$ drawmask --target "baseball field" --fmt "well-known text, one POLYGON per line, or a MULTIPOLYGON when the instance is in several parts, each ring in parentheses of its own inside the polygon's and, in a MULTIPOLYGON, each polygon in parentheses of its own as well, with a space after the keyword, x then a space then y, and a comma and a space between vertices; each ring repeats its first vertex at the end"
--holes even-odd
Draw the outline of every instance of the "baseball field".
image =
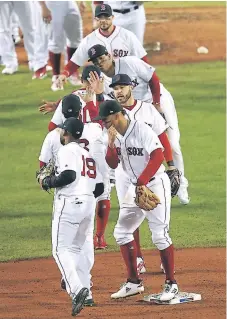
MULTIPOLYGON (((157 319, 166 318, 172 319, 193 318, 220 319, 225 318, 225 246, 226 242, 225 231, 226 226, 225 159, 225 108, 226 92, 225 88, 226 72, 225 2, 155 2, 146 4, 147 24, 145 39, 145 46, 148 50, 149 61, 154 66, 161 81, 174 97, 178 115, 186 174, 190 184, 189 189, 191 200, 190 205, 182 206, 175 197, 172 204, 171 226, 170 233, 176 248, 176 277, 181 291, 200 293, 203 301, 188 304, 172 306, 151 306, 140 303, 141 296, 129 298, 122 301, 112 301, 109 296, 119 288, 119 284, 125 280, 126 270, 112 234, 118 215, 118 206, 115 190, 112 191, 112 207, 106 234, 108 249, 101 253, 97 253, 93 273, 93 295, 98 306, 84 309, 78 317, 83 318, 107 319, 125 318, 157 319), (202 45, 209 49, 208 54, 198 54, 196 49, 202 45), (158 53, 152 50, 153 44, 158 41, 162 44, 158 53)), ((0 213, 0 269, 1 275, 0 298, 0 319, 70 318, 71 303, 66 293, 60 290, 59 282, 60 274, 51 255, 51 230, 52 196, 40 190, 35 178, 35 173, 38 167, 38 156, 42 142, 46 134, 50 115, 39 115, 38 108, 43 100, 55 101, 75 88, 68 84, 64 91, 53 92, 50 90, 51 76, 43 80, 31 80, 32 75, 27 66, 23 46, 17 48, 21 64, 18 73, 11 76, 0 75, 0 133, 2 137, 0 166, 1 174, 0 192, 1 196, 0 213)), ((159 255, 152 244, 148 225, 144 221, 140 232, 147 270, 144 279, 146 293, 159 293, 164 282, 164 275, 160 272, 159 255)), ((91 31, 91 13, 89 9, 84 18, 84 30, 85 34, 91 31)))

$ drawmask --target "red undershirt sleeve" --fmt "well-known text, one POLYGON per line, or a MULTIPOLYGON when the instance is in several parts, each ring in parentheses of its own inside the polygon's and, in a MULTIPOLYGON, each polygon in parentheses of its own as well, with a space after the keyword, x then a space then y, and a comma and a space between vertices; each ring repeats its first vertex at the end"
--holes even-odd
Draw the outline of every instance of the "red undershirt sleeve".
POLYGON ((155 104, 160 103, 160 84, 159 79, 155 72, 154 72, 151 79, 150 78, 149 85, 152 95, 153 99, 153 103, 155 104))
POLYGON ((164 151, 163 152, 166 162, 173 161, 173 158, 171 146, 167 135, 164 131, 163 133, 158 136, 160 141, 162 144, 164 148, 164 151))
POLYGON ((72 61, 70 60, 64 68, 64 71, 62 73, 64 76, 65 74, 67 78, 68 77, 77 71, 80 66, 79 66, 72 61))
POLYGON ((46 163, 41 161, 39 161, 40 168, 41 168, 46 165, 46 163))
POLYGON ((53 122, 49 122, 48 129, 49 132, 55 130, 53 129, 57 128, 57 125, 54 123, 53 122))
POLYGON ((117 152, 116 147, 112 148, 111 148, 108 146, 106 157, 106 161, 110 168, 115 169, 117 168, 118 164, 119 161, 117 152))
POLYGON ((150 155, 150 159, 147 165, 139 177, 137 181, 137 186, 145 185, 149 184, 148 183, 158 170, 162 163, 164 159, 164 155, 163 154, 162 149, 158 148, 159 149, 155 149, 150 155))
POLYGON ((149 64, 148 58, 147 55, 141 58, 141 60, 142 60, 148 64, 149 64))

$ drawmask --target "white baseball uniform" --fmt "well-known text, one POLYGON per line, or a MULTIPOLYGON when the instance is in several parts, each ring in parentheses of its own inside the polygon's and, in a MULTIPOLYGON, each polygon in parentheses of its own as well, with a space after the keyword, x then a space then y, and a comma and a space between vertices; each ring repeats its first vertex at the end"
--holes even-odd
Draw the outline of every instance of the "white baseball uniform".
POLYGON ((82 20, 79 9, 75 1, 46 1, 46 5, 51 12, 52 18, 50 25, 50 37, 48 46, 50 51, 54 53, 60 53, 64 51, 65 44, 67 40, 67 46, 71 48, 77 48, 82 39, 83 34, 82 25, 82 20))
POLYGON ((102 2, 110 5, 113 11, 114 18, 113 22, 115 26, 120 26, 134 33, 142 44, 143 44, 145 28, 146 20, 145 12, 143 4, 138 1, 136 3, 133 1, 106 1, 102 2))
MULTIPOLYGON (((135 199, 135 191, 133 195, 130 189, 128 193, 125 194, 125 202, 131 206, 121 208, 116 226, 115 225, 114 235, 116 240, 119 245, 125 245, 133 240, 133 233, 140 225, 143 221, 145 217, 148 219, 149 228, 152 233, 152 240, 159 250, 167 249, 172 243, 171 239, 168 234, 170 217, 171 193, 170 182, 163 165, 161 165, 155 174, 148 183, 147 186, 149 188, 159 197, 161 204, 157 206, 153 211, 146 212, 135 207, 134 201, 135 199)), ((138 121, 131 121, 127 130, 124 136, 117 134, 115 144, 122 168, 129 178, 131 184, 130 188, 135 189, 135 185, 139 177, 147 165, 150 159, 150 155, 155 149, 163 148, 157 136, 149 125, 138 121)))
POLYGON ((60 188, 56 188, 54 203, 54 211, 52 223, 52 246, 53 256, 66 283, 66 289, 69 295, 77 294, 83 287, 90 289, 90 274, 85 259, 81 258, 81 254, 91 226, 94 222, 94 218, 96 202, 93 192, 97 181, 96 177, 97 175, 95 162, 87 151, 76 143, 72 142, 60 148, 57 156, 55 168, 57 175, 66 170, 72 170, 76 172, 76 180, 70 184, 60 188))
MULTIPOLYGON (((148 102, 152 102, 152 95, 148 83, 152 76, 155 70, 153 67, 141 60, 136 57, 131 56, 127 56, 119 59, 115 61, 115 74, 127 74, 131 79, 134 87, 133 90, 133 94, 134 98, 140 100, 148 102)), ((181 173, 181 185, 186 187, 188 186, 188 182, 184 175, 184 163, 180 145, 180 134, 177 115, 175 106, 174 101, 171 95, 167 90, 161 82, 160 84, 160 104, 164 114, 169 127, 167 131, 173 154, 174 163, 181 173)), ((110 97, 114 98, 113 91, 110 87, 107 90, 107 85, 105 85, 105 93, 110 97)), ((110 79, 108 77, 104 77, 108 84, 110 83, 110 79)))
MULTIPOLYGON (((100 125, 96 123, 85 123, 83 133, 79 141, 79 145, 83 147, 87 152, 89 149, 92 157, 95 161, 99 172, 102 172, 102 179, 108 180, 104 184, 105 188, 104 193, 97 198, 97 202, 104 199, 109 199, 110 189, 108 174, 108 168, 107 164, 105 160, 105 147, 100 140, 100 137, 102 133, 102 129, 100 125)), ((59 150, 63 146, 60 141, 60 135, 61 129, 57 128, 56 129, 48 133, 43 143, 40 154, 39 160, 47 164, 51 159, 55 164, 59 150)), ((94 263, 94 250, 93 241, 94 221, 94 217, 90 224, 85 242, 82 253, 80 258, 85 260, 89 273, 90 273, 94 263)), ((93 211, 94 215, 95 215, 95 210, 93 211)), ((89 296, 91 298, 91 291, 89 296)), ((81 263, 84 265, 84 262, 81 263)), ((89 167, 89 161, 88 164, 89 167)))
POLYGON ((71 61, 80 66, 83 66, 85 62, 89 59, 88 54, 88 50, 93 46, 97 44, 104 45, 109 53, 113 55, 114 59, 125 56, 131 55, 136 56, 141 59, 148 54, 144 49, 141 44, 136 37, 132 32, 120 27, 116 27, 112 34, 110 36, 106 37, 100 33, 100 30, 98 29, 94 31, 85 37, 80 44, 78 48, 71 58, 71 61))
POLYGON ((24 44, 28 57, 29 63, 29 67, 32 71, 33 67, 35 48, 35 25, 33 19, 33 13, 32 9, 33 3, 32 1, 0 1, 0 56, 2 56, 4 63, 7 68, 17 68, 18 64, 17 55, 16 56, 15 46, 13 42, 11 31, 11 16, 13 11, 17 14, 19 21, 20 26, 22 30, 24 37, 24 44))
POLYGON ((43 22, 42 11, 40 4, 36 1, 33 1, 33 15, 35 26, 35 49, 34 66, 34 70, 35 72, 46 65, 47 65, 48 59, 48 30, 49 26, 43 22))

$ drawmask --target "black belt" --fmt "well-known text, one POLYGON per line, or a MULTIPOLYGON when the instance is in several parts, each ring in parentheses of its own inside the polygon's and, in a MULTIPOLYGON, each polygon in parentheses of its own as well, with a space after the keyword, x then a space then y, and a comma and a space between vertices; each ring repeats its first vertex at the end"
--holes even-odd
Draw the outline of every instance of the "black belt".
POLYGON ((113 12, 124 14, 125 14, 138 9, 140 7, 137 5, 135 6, 131 9, 117 10, 119 9, 113 9, 113 12))
POLYGON ((153 181, 154 179, 155 181, 155 177, 152 177, 149 182, 153 181))

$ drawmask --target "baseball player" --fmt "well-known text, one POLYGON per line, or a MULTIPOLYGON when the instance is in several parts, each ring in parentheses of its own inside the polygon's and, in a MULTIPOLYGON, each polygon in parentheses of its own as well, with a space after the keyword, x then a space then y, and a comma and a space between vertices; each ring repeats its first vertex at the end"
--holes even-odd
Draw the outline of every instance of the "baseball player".
POLYGON ((95 15, 99 28, 84 38, 73 56, 56 82, 56 86, 63 89, 63 85, 67 78, 88 60, 88 49, 97 44, 104 45, 108 51, 113 55, 114 59, 118 59, 120 57, 131 55, 137 56, 140 59, 147 61, 147 52, 146 52, 137 38, 133 33, 123 28, 114 26, 113 23, 113 18, 111 6, 102 4, 97 6, 95 11, 95 15))
POLYGON ((143 1, 93 1, 94 5, 94 6, 102 4, 109 4, 111 7, 113 12, 114 18, 114 22, 113 20, 114 25, 122 27, 128 30, 129 30, 135 34, 143 46, 145 28, 146 20, 145 12, 143 4, 143 1))
MULTIPOLYGON (((156 109, 151 103, 147 103, 139 100, 135 100, 133 96, 132 84, 131 80, 128 75, 124 74, 118 74, 112 78, 112 83, 111 85, 114 91, 114 95, 116 100, 121 104, 130 120, 136 120, 147 123, 151 127, 158 137, 164 148, 164 152, 163 153, 169 170, 174 170, 175 168, 171 148, 166 131, 168 127, 167 123, 156 109)), ((127 202, 124 201, 125 194, 129 188, 130 184, 130 179, 124 172, 119 165, 115 172, 117 182, 116 185, 116 189, 119 201, 120 209, 124 210, 127 206, 127 202)), ((134 238, 136 243, 137 251, 137 263, 138 269, 140 273, 145 273, 146 270, 140 246, 139 235, 139 228, 134 233, 134 238)), ((136 208, 134 204, 134 209, 136 208)))
MULTIPOLYGON (((83 133, 81 137, 78 142, 85 150, 89 151, 92 157, 97 163, 98 170, 102 172, 103 178, 108 180, 108 169, 105 160, 104 145, 100 141, 100 137, 102 133, 102 129, 100 125, 96 123, 85 123, 83 133)), ((40 167, 46 164, 51 160, 54 162, 56 162, 57 153, 62 146, 62 142, 61 129, 57 128, 52 131, 48 133, 44 141, 39 158, 40 163, 40 167)), ((81 110, 81 103, 79 97, 75 95, 71 94, 64 97, 62 103, 62 109, 65 119, 72 117, 79 118, 81 110)), ((81 263, 82 265, 86 264, 89 272, 90 273, 94 263, 94 250, 93 239, 94 223, 91 223, 85 243, 83 247, 83 252, 81 255, 81 259, 86 260, 81 263)), ((85 302, 85 306, 90 306, 94 304, 94 303, 90 289, 90 285, 86 286, 89 290, 89 294, 85 302)), ((65 287, 64 279, 61 283, 61 288, 65 287)), ((98 198, 99 201, 105 195, 101 194, 98 198)), ((109 192, 105 187, 104 192, 109 192)), ((105 183, 106 187, 109 184, 105 183)))
POLYGON ((24 38, 24 45, 28 56, 29 66, 30 70, 33 70, 34 65, 34 59, 35 49, 34 45, 35 41, 35 26, 33 22, 32 15, 32 11, 33 3, 29 1, 0 1, 0 55, 4 63, 5 67, 2 71, 2 75, 3 74, 11 75, 18 71, 18 61, 12 36, 11 31, 11 18, 14 11, 17 14, 24 38))
POLYGON ((73 118, 69 118, 64 123, 62 127, 65 144, 58 152, 55 166, 55 175, 49 176, 39 180, 41 187, 45 190, 52 188, 56 188, 54 202, 54 208, 52 224, 52 244, 53 256, 57 264, 66 284, 66 289, 72 300, 72 316, 77 315, 83 308, 85 301, 89 294, 89 290, 87 287, 90 283, 89 273, 86 264, 82 265, 81 253, 93 220, 96 202, 94 198, 101 194, 100 188, 103 191, 103 184, 97 182, 97 177, 96 164, 94 160, 87 151, 78 145, 78 140, 81 136, 83 132, 83 124, 80 120, 73 118))
MULTIPOLYGON (((165 287, 159 300, 166 301, 173 299, 178 292, 178 286, 174 277, 174 250, 171 239, 169 235, 171 196, 170 182, 162 163, 164 159, 162 146, 157 136, 149 125, 138 121, 132 121, 126 118, 122 113, 122 108, 117 101, 106 101, 100 104, 99 115, 95 120, 102 120, 105 127, 108 131, 109 135, 109 143, 106 158, 108 165, 112 168, 116 169, 120 162, 122 168, 129 178, 132 184, 129 188, 134 188, 142 185, 144 189, 148 188, 158 196, 160 203, 151 211, 140 210, 136 211, 131 207, 126 214, 120 210, 119 217, 114 232, 114 236, 117 242, 120 246, 121 252, 128 271, 128 278, 126 283, 115 293, 110 297, 116 299, 126 297, 140 293, 144 291, 144 286, 137 272, 136 247, 133 236, 133 232, 137 229, 144 219, 144 215, 148 220, 153 242, 159 250, 161 258, 166 274, 165 287)), ((124 200, 133 205, 135 196, 131 196, 131 190, 125 196, 124 200)))
MULTIPOLYGON (((159 80, 153 67, 136 57, 130 56, 120 58, 116 60, 109 54, 104 46, 97 45, 89 49, 89 54, 90 60, 110 79, 106 78, 107 82, 115 75, 120 74, 118 73, 127 74, 130 78, 133 85, 133 95, 135 99, 141 100, 147 102, 151 102, 156 108, 165 118, 169 126, 167 132, 170 142, 173 154, 173 158, 175 165, 181 173, 180 188, 177 194, 181 204, 189 204, 190 199, 188 195, 187 186, 188 188, 188 182, 184 174, 184 163, 180 145, 180 134, 177 115, 173 99, 171 95, 159 80)), ((111 83, 109 89, 107 89, 107 85, 104 86, 104 93, 108 95, 110 98, 114 98, 111 83)))
MULTIPOLYGON (((60 73, 60 68, 61 54, 64 50, 65 44, 67 39, 67 48, 68 62, 78 47, 82 39, 82 21, 79 9, 75 1, 39 1, 42 8, 42 13, 44 21, 49 24, 50 30, 50 35, 48 47, 49 47, 49 57, 51 65, 53 69, 52 85, 51 88, 54 92, 60 89, 55 85, 55 81, 60 73)), ((77 76, 74 71, 69 79, 69 81, 74 85, 80 84, 77 76)))
MULTIPOLYGON (((111 190, 110 185, 109 178, 104 178, 105 190, 102 195, 98 199, 97 205, 96 224, 96 233, 94 237, 94 243, 95 249, 106 249, 107 245, 104 235, 110 211, 111 206, 110 201, 110 194, 111 190)), ((98 115, 98 109, 94 103, 96 103, 96 97, 93 92, 89 88, 89 84, 88 80, 90 72, 97 72, 97 75, 100 75, 100 70, 92 65, 84 67, 82 74, 82 83, 85 88, 74 91, 73 94, 80 97, 80 99, 82 106, 81 118, 84 123, 89 122, 96 116, 98 115)), ((62 99, 58 103, 52 102, 48 102, 39 108, 42 111, 51 111, 56 108, 56 110, 50 122, 48 127, 49 131, 54 130, 57 126, 62 124, 65 120, 64 114, 62 112, 62 99)))

